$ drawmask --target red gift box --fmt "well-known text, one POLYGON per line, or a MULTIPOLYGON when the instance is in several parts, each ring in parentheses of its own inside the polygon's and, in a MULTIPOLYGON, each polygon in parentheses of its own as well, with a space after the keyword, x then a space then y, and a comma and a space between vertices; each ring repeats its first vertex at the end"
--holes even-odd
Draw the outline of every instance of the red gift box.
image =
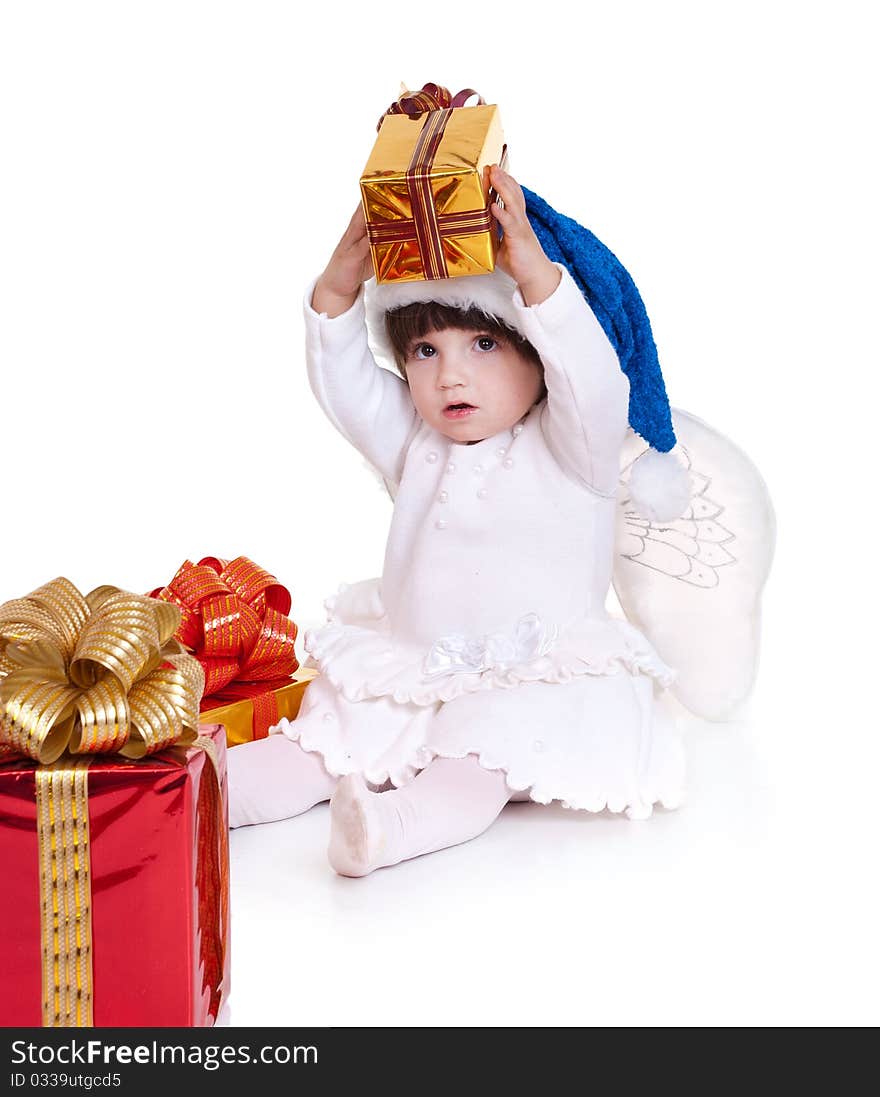
POLYGON ((0 764, 0 846, 8 922, 0 966, 3 990, 0 1000, 0 1025, 203 1026, 214 1022, 229 988, 228 856, 224 732, 220 726, 200 729, 200 738, 190 747, 175 746, 138 761, 108 754, 89 761, 68 757, 47 767, 25 758, 0 764), (53 923, 50 903, 59 911, 53 923))

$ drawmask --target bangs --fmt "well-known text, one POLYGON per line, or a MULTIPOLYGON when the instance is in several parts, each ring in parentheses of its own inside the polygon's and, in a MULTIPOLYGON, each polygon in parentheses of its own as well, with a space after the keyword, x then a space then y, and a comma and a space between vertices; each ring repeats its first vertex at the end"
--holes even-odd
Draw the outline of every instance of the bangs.
POLYGON ((540 359, 534 347, 518 332, 476 307, 464 310, 434 302, 417 302, 389 311, 385 318, 386 328, 398 368, 403 372, 407 354, 413 342, 422 338, 429 332, 456 329, 484 333, 509 343, 522 355, 540 365, 540 359))

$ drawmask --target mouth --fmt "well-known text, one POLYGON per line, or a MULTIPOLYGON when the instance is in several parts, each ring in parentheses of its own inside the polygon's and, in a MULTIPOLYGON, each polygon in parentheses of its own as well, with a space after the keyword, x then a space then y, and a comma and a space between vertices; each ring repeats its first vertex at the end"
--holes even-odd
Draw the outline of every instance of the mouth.
POLYGON ((443 416, 448 419, 455 420, 465 418, 480 409, 467 403, 454 403, 446 406, 443 410, 443 416))

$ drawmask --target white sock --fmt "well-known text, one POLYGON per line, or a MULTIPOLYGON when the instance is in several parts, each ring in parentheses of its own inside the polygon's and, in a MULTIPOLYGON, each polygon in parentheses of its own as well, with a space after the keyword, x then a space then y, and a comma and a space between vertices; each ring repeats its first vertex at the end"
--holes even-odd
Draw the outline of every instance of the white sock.
POLYGON ((341 780, 331 800, 331 832, 328 854, 332 867, 343 876, 363 876, 376 869, 470 840, 489 828, 511 796, 503 772, 483 769, 473 755, 462 759, 436 759, 405 788, 382 793, 371 793, 361 777, 352 775, 341 780))

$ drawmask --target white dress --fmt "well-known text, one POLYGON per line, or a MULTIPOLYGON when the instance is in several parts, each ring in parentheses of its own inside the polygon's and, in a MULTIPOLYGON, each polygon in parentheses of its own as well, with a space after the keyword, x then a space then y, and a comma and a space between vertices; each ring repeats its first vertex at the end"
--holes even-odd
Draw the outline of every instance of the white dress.
POLYGON ((505 772, 508 786, 544 804, 558 799, 567 807, 648 816, 654 803, 677 806, 683 788, 683 753, 673 727, 654 696, 674 675, 639 630, 606 614, 605 602, 611 578, 621 448, 627 428, 628 384, 606 335, 564 268, 560 286, 544 303, 528 308, 515 293, 523 331, 544 362, 547 396, 510 430, 471 445, 454 443, 425 424, 415 412, 405 380, 378 366, 369 350, 362 297, 344 315, 331 319, 306 307, 308 369, 313 391, 332 422, 382 474, 396 495, 382 578, 353 584, 327 603, 329 623, 306 634, 305 647, 321 674, 308 688, 299 717, 275 728, 320 755, 331 775, 360 771, 374 787, 405 784, 435 757, 477 756, 484 767, 505 772))

